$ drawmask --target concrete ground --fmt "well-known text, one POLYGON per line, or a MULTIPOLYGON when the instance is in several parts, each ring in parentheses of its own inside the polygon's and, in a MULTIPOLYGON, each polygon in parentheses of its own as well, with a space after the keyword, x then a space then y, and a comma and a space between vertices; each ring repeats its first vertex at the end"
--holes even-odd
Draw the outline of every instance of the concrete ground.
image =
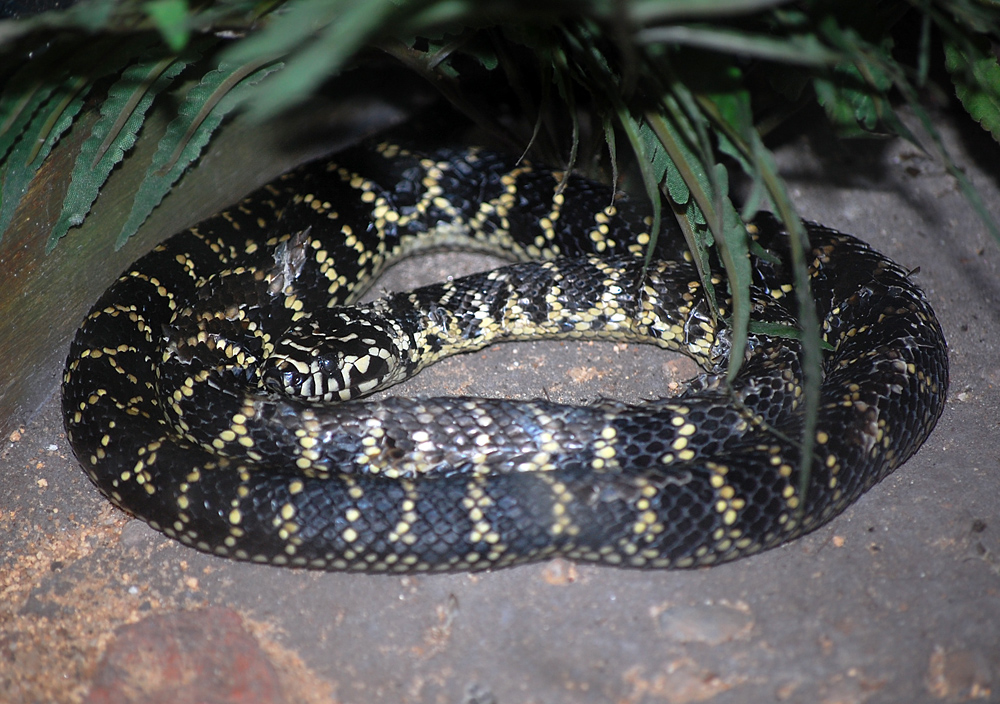
MULTIPOLYGON (((785 547, 737 563, 691 572, 629 572, 554 562, 486 574, 406 577, 308 573, 228 562, 177 545, 109 506, 83 476, 65 441, 56 395, 0 448, 0 702, 305 702, 486 704, 596 702, 643 704, 798 702, 838 703, 1000 701, 1000 480, 997 343, 1000 251, 940 163, 901 141, 836 143, 818 126, 778 147, 779 161, 804 216, 864 237, 916 273, 942 320, 951 347, 951 396, 937 430, 919 454, 830 525, 785 547)), ((669 393, 672 383, 695 373, 691 364, 634 345, 547 343, 503 347, 444 362, 401 388, 399 393, 502 395, 583 401, 604 395, 632 400, 669 393)), ((1000 148, 969 122, 945 116, 939 122, 960 166, 973 180, 995 217, 1000 217, 1000 148)), ((474 256, 447 255, 404 265, 382 282, 387 289, 484 265, 474 256)))

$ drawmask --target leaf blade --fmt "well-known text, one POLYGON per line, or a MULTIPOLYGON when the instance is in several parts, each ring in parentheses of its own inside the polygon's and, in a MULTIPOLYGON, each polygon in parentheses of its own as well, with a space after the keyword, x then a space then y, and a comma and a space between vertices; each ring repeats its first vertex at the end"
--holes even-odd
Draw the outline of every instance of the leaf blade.
POLYGON ((179 109, 179 114, 169 125, 159 144, 145 178, 137 190, 132 209, 116 240, 115 248, 120 248, 148 217, 187 169, 200 155, 202 150, 226 115, 246 101, 251 90, 255 85, 282 66, 277 63, 266 63, 263 67, 255 66, 252 72, 247 65, 234 65, 223 62, 215 69, 204 76, 201 82, 190 91, 179 109))
POLYGON ((990 41, 980 38, 973 39, 960 46, 958 42, 946 37, 944 41, 944 47, 946 58, 946 68, 951 76, 957 97, 971 117, 993 136, 994 140, 1000 142, 1000 66, 994 56, 988 50, 990 41))
POLYGON ((112 170, 124 157, 134 144, 146 113, 155 98, 197 55, 190 53, 185 58, 152 56, 129 67, 111 87, 101 107, 101 115, 88 138, 83 144, 75 162, 61 212, 48 240, 46 250, 50 252, 70 228, 82 224, 112 170))

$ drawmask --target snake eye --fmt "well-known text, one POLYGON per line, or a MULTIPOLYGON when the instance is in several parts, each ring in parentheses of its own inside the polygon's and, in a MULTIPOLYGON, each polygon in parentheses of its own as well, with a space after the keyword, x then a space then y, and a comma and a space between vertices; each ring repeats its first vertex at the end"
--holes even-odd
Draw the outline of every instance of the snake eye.
POLYGON ((261 383, 264 388, 270 391, 281 394, 299 394, 304 380, 305 376, 285 361, 268 365, 263 371, 261 377, 261 383))
POLYGON ((319 356, 315 363, 319 372, 326 377, 332 379, 339 375, 342 367, 342 360, 332 355, 319 356))

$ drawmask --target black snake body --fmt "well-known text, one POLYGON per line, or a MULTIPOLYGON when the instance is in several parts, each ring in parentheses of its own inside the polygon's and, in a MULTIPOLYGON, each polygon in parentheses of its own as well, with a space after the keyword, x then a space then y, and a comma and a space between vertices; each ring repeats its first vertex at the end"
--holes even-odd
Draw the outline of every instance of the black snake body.
MULTIPOLYGON (((669 227, 657 240, 654 261, 644 270, 650 219, 603 187, 475 150, 415 154, 390 144, 297 169, 158 248, 131 266, 97 303, 72 342, 62 389, 67 436, 95 485, 116 504, 184 544, 231 558, 313 568, 379 571, 475 570, 558 556, 630 567, 686 567, 722 562, 780 544, 828 521, 917 450, 942 412, 947 386, 947 350, 937 319, 905 271, 854 238, 811 224, 811 285, 827 344, 810 482, 804 497, 799 490, 799 441, 803 427, 800 346, 796 341, 752 334, 744 365, 731 386, 720 375, 729 353, 724 324, 712 319, 683 239, 669 227), (501 341, 539 336, 620 339, 651 343, 692 356, 707 371, 682 396, 630 406, 610 401, 585 406, 470 398, 360 400, 356 397, 404 378, 441 356, 501 341), (345 309, 391 260, 427 246, 462 246, 501 252, 523 263, 345 309)), ((775 258, 753 258, 753 318, 778 323, 795 321, 786 237, 773 217, 763 214, 749 230, 775 258)))

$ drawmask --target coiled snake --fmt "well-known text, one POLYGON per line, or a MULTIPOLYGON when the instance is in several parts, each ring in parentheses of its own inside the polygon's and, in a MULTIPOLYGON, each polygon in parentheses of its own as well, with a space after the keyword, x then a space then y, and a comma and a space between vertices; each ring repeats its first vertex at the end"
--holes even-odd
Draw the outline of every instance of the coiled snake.
MULTIPOLYGON (((810 482, 804 497, 799 491, 802 374, 799 342, 755 333, 738 377, 729 385, 722 374, 729 350, 725 325, 709 313, 692 259, 677 232, 669 227, 658 237, 652 263, 644 269, 650 221, 624 197, 612 202, 610 188, 473 149, 419 154, 386 143, 293 171, 225 211, 170 239, 130 267, 96 304, 72 343, 63 384, 64 421, 72 447, 94 483, 112 502, 183 543, 230 558, 330 570, 405 571, 478 570, 558 556, 627 567, 685 567, 718 563, 775 546, 825 523, 918 450, 942 412, 947 386, 946 344, 932 309, 904 270, 853 237, 809 224, 811 286, 827 344, 810 482), (356 400, 446 355, 499 341, 537 337, 618 339, 650 343, 689 355, 707 370, 680 396, 630 406, 606 400, 587 406, 472 398, 356 400), (345 309, 391 260, 430 246, 460 246, 503 253, 523 263, 345 309)), ((767 322, 795 322, 786 237, 774 217, 762 213, 748 229, 771 257, 753 257, 753 318, 767 322)))

